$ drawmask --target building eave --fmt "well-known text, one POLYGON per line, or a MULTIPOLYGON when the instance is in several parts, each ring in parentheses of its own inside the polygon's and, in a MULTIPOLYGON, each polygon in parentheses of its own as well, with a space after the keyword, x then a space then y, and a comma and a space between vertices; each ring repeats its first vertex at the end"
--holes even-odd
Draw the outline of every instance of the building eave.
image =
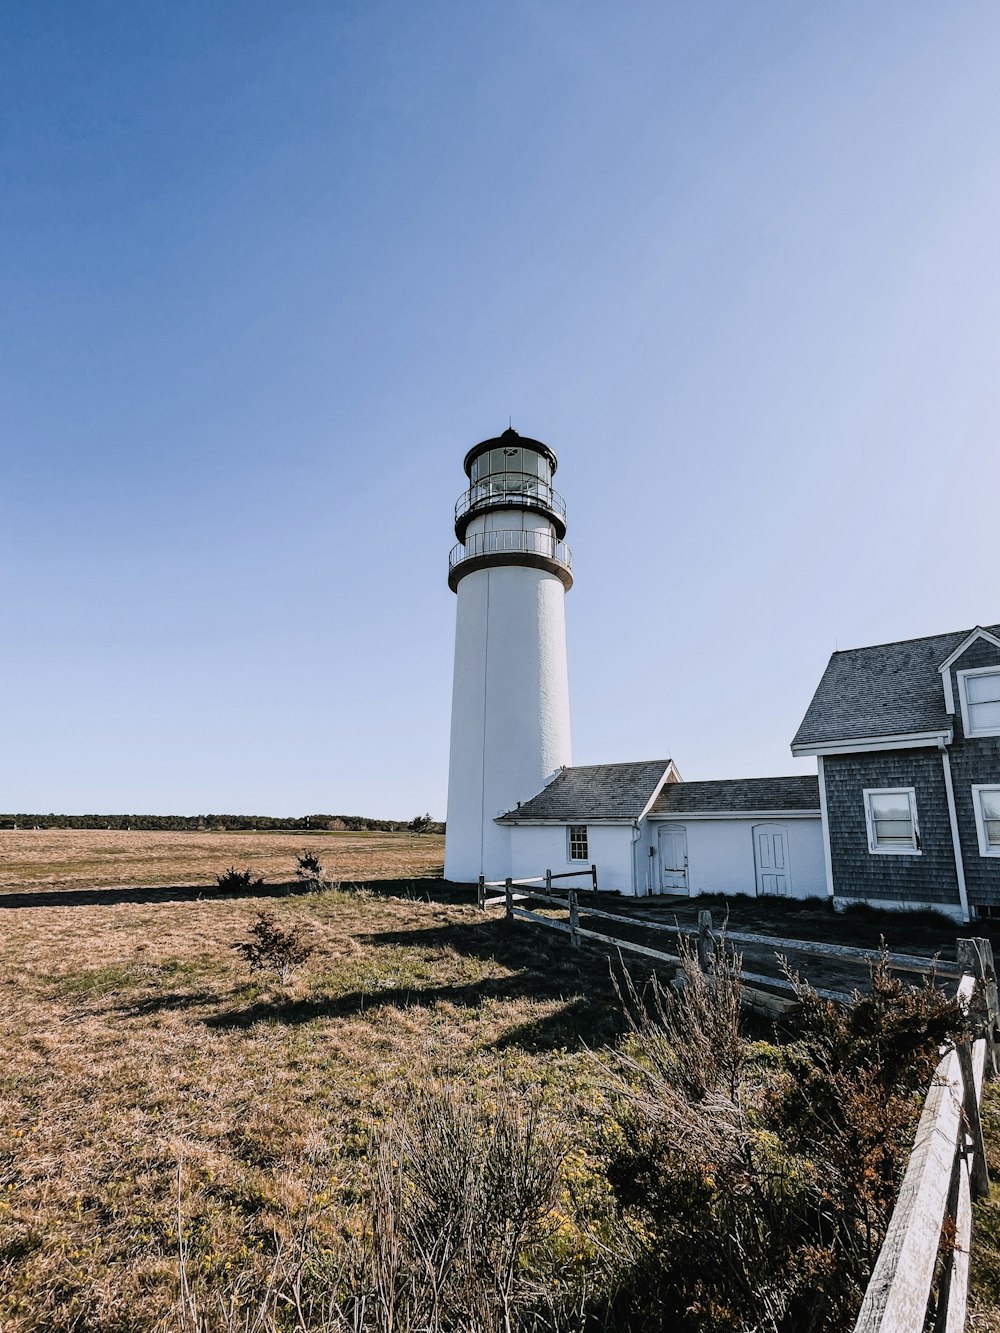
POLYGON ((610 826, 631 827, 636 821, 631 817, 594 817, 583 814, 569 815, 556 818, 548 817, 533 817, 519 818, 506 814, 495 818, 493 822, 507 826, 565 827, 569 825, 610 826))
POLYGON ((944 730, 904 733, 884 736, 847 738, 822 742, 804 742, 790 746, 793 756, 800 757, 882 751, 915 748, 935 748, 953 743, 953 730, 949 728, 944 730))
POLYGON ((822 813, 818 807, 813 810, 755 810, 685 811, 653 813, 649 815, 650 822, 685 822, 693 820, 718 820, 739 819, 760 820, 783 819, 819 819, 822 813))

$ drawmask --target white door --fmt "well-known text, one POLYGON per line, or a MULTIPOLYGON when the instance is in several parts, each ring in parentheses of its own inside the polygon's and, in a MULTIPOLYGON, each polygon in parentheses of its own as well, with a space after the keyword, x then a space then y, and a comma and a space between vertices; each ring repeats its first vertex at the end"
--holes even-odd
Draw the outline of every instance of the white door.
POLYGON ((791 893, 790 877, 788 863, 786 829, 781 825, 770 824, 755 826, 753 832, 757 894, 787 896, 791 893))
POLYGON ((688 868, 686 828, 682 825, 664 824, 659 828, 658 841, 660 868, 660 892, 668 894, 688 894, 688 868))

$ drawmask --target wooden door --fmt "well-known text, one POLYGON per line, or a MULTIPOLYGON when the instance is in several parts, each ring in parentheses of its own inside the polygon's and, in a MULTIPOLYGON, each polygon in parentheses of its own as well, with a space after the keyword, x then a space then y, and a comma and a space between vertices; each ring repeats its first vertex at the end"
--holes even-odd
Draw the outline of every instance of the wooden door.
POLYGON ((685 894, 689 892, 688 881, 687 835, 685 825, 665 824, 660 827, 658 838, 660 869, 660 892, 667 894, 685 894))
POLYGON ((787 850, 787 831, 783 826, 772 824, 754 826, 753 834, 757 893, 761 895, 789 896, 791 889, 787 850))

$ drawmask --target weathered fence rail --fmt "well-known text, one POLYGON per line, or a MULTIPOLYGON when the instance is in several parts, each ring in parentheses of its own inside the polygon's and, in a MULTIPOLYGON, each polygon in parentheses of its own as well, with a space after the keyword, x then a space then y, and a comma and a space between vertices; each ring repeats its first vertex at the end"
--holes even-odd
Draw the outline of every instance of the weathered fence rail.
POLYGON ((985 1076, 996 1076, 996 1043, 998 1024, 997 986, 991 944, 984 939, 958 940, 959 963, 965 970, 957 993, 968 1014, 972 1035, 942 1057, 926 1096, 914 1144, 887 1232, 853 1333, 921 1333, 932 1314, 935 1333, 960 1333, 965 1328, 972 1232, 972 1202, 989 1194, 990 1185, 980 1111, 985 1076))
MULTIPOLYGON (((553 880, 576 879, 589 876, 592 880, 591 891, 596 892, 598 888, 598 874, 596 864, 591 864, 588 869, 554 874, 551 870, 547 870, 543 876, 536 877, 487 882, 482 874, 478 878, 478 906, 483 908, 505 902, 507 897, 506 890, 508 886, 519 887, 529 887, 538 884, 544 884, 546 893, 551 893, 553 880), (506 893, 486 899, 486 890, 492 888, 504 888, 506 893)), ((520 899, 541 896, 537 893, 515 895, 520 899)))
MULTIPOLYGON (((884 957, 894 969, 959 979, 958 998, 968 1014, 971 1036, 943 1055, 928 1090, 896 1204, 853 1333, 922 1333, 932 1315, 934 1333, 962 1333, 966 1320, 973 1201, 988 1194, 990 1187, 980 1109, 985 1077, 997 1077, 1000 1006, 991 942, 983 939, 958 939, 955 962, 809 941, 783 940, 747 932, 727 932, 726 942, 773 948, 776 954, 799 953, 848 962, 869 963, 884 957)), ((558 876, 549 873, 536 879, 480 884, 480 906, 504 904, 507 917, 564 933, 575 948, 586 939, 678 967, 681 956, 580 925, 581 916, 671 935, 689 933, 684 927, 637 915, 610 912, 579 900, 577 889, 569 887, 564 896, 552 890, 555 878, 578 878, 577 874, 558 876), (566 921, 545 915, 520 904, 535 900, 568 912, 566 921), (486 899, 487 888, 503 888, 502 894, 486 899)), ((746 1002, 767 1012, 780 999, 752 987, 793 988, 790 981, 742 970, 740 976, 746 1002)), ((709 968, 715 940, 710 912, 699 911, 698 954, 702 969, 709 968)), ((848 992, 819 990, 818 995, 841 1003, 851 998, 848 992)))
MULTIPOLYGON (((607 911, 579 898, 579 889, 554 890, 552 881, 580 877, 580 871, 557 875, 547 870, 544 876, 491 882, 479 879, 479 905, 483 908, 504 904, 508 915, 551 929, 561 929, 564 925, 525 906, 531 900, 568 911, 570 928, 563 930, 575 948, 583 938, 678 966, 679 955, 580 926, 579 915, 673 936, 690 933, 689 927, 663 922, 640 913, 626 914, 607 911), (487 889, 503 889, 501 893, 487 898, 487 889)), ((866 965, 885 957, 893 970, 958 979, 964 971, 959 963, 917 955, 873 950, 816 941, 781 939, 749 932, 726 931, 726 941, 736 945, 771 949, 779 956, 802 954, 854 965, 866 965)), ((749 984, 793 993, 794 985, 789 979, 743 970, 740 979, 749 984)), ((699 910, 699 953, 705 954, 708 941, 714 942, 711 913, 699 910)), ((817 988, 821 997, 844 1003, 850 998, 849 991, 817 988)), ((593 885, 597 888, 597 866, 592 866, 593 885)))

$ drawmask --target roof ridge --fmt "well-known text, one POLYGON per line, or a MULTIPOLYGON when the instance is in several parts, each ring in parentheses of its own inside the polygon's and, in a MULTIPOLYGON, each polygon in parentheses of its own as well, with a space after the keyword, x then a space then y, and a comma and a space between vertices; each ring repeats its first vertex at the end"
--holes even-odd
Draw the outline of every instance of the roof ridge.
POLYGON ((608 761, 584 765, 565 765, 561 771, 578 771, 582 769, 588 769, 614 767, 624 767, 637 766, 641 764, 662 764, 667 767, 672 761, 669 757, 665 759, 656 758, 652 759, 628 761, 608 761))
POLYGON ((954 637, 961 638, 973 633, 977 629, 984 629, 995 633, 1000 632, 1000 625, 993 625, 978 623, 967 629, 946 632, 863 645, 842 650, 835 650, 832 656, 844 655, 884 647, 898 646, 911 643, 924 643, 935 639, 950 638, 954 637))

